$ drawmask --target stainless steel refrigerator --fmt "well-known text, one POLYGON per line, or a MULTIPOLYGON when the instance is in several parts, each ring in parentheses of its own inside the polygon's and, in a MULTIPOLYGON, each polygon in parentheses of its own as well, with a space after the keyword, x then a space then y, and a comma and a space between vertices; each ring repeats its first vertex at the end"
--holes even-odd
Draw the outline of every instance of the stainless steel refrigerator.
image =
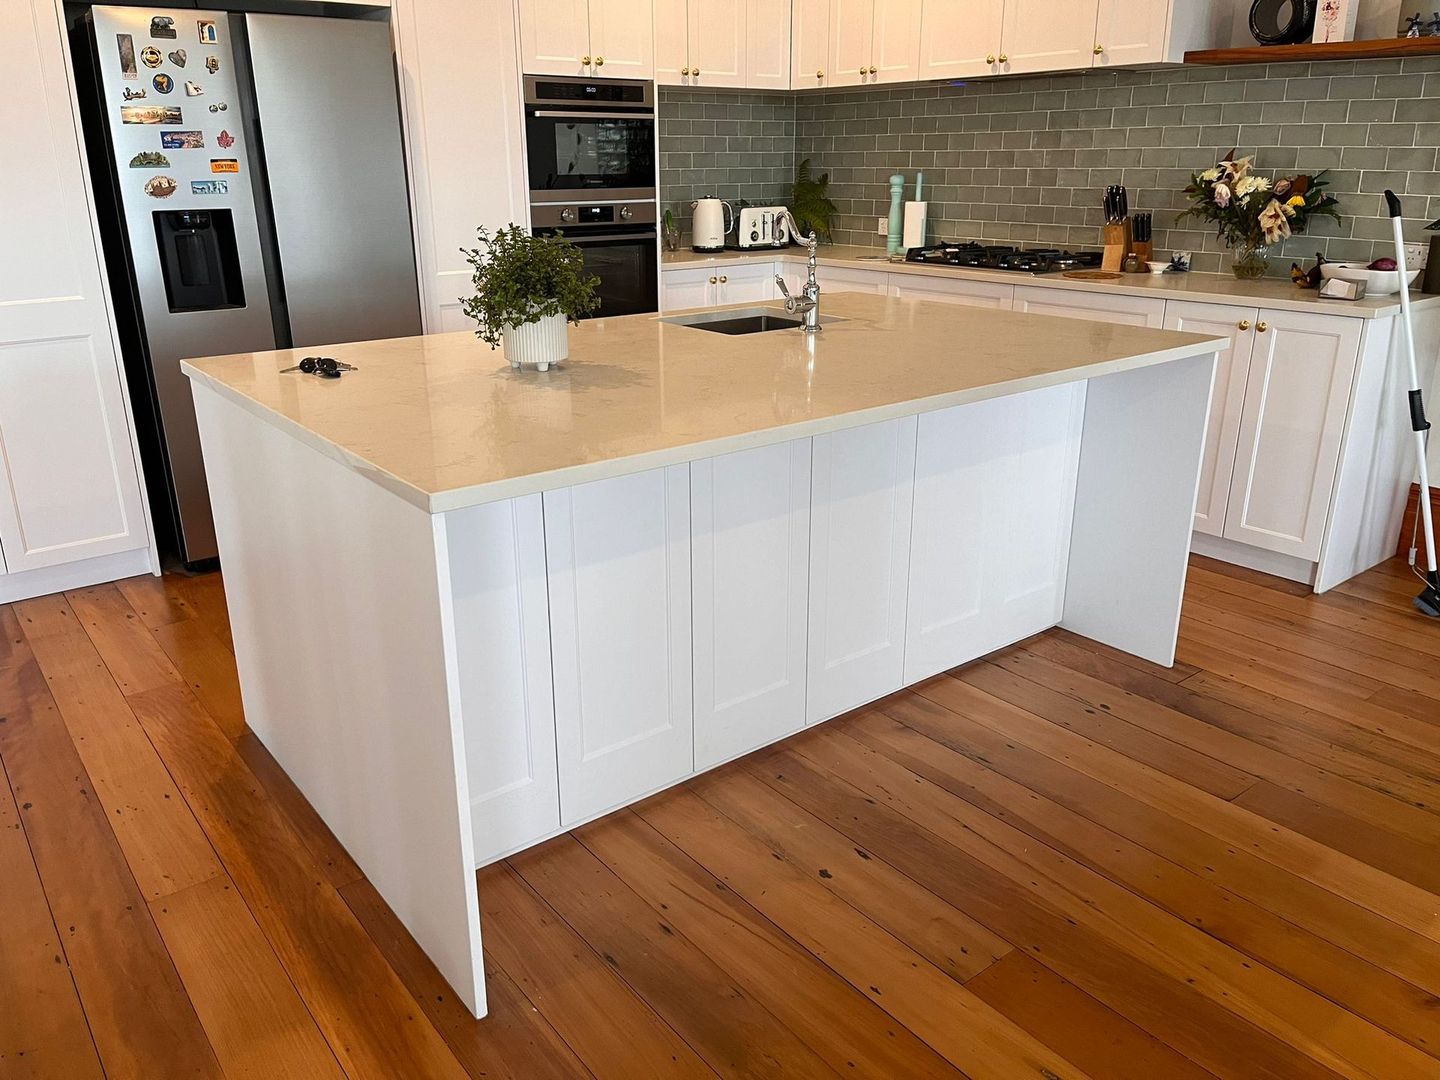
POLYGON ((122 6, 72 8, 72 48, 106 254, 157 528, 187 565, 216 556, 215 537, 188 381, 178 367, 184 358, 415 335, 421 332, 413 243, 389 23, 381 20, 122 6))

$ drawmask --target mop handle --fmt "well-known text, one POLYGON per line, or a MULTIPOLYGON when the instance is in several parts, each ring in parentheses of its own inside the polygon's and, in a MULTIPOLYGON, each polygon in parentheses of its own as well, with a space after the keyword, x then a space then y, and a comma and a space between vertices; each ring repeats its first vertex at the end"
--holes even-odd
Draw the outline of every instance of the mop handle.
POLYGON ((1424 530, 1427 561, 1427 569, 1433 576, 1437 570, 1436 552, 1430 504, 1425 432, 1430 426, 1424 416, 1423 401, 1416 359, 1411 315, 1400 201, 1393 191, 1386 189, 1384 196, 1392 224, 1395 246, 1395 259, 1400 281, 1399 292, 1404 345, 1409 371, 1409 397, 1412 427, 1416 439, 1418 455, 1419 508, 1424 530))

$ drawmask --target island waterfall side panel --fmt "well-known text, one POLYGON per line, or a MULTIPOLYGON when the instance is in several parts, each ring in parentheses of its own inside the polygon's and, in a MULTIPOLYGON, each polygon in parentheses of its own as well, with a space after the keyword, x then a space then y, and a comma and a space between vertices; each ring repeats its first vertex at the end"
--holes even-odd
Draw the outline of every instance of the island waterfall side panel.
POLYGON ((450 608, 451 592, 443 522, 196 381, 192 386, 214 513, 247 722, 476 1017, 486 1012, 474 852, 450 608))

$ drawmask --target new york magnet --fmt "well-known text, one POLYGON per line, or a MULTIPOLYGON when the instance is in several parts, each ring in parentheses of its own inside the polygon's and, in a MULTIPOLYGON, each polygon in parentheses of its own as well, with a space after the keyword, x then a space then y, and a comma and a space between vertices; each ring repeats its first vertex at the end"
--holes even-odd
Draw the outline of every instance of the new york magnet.
POLYGON ((239 170, 238 160, 233 158, 217 159, 210 159, 210 166, 212 173, 223 173, 238 174, 239 170))

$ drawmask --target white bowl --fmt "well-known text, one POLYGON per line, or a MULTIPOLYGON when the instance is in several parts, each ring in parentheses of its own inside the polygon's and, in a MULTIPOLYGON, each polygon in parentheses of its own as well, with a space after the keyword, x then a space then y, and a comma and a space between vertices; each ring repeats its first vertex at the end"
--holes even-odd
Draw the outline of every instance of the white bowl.
MULTIPOLYGON (((1353 282, 1364 282, 1367 295, 1385 295, 1399 293, 1401 285, 1399 271, 1366 270, 1366 264, 1341 262, 1329 262, 1321 265, 1320 270, 1323 279, 1337 278, 1353 282)), ((1420 274, 1420 268, 1407 272, 1407 286, 1413 284, 1420 274)))
POLYGON ((1171 264, 1165 261, 1147 261, 1145 264, 1148 269, 1149 273, 1156 275, 1163 274, 1171 264))

